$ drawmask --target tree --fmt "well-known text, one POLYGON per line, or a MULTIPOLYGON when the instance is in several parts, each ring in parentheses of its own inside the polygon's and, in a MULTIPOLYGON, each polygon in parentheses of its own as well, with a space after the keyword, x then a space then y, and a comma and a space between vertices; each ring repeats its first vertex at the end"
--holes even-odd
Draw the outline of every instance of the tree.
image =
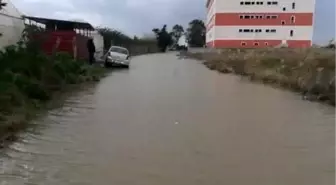
POLYGON ((157 51, 157 48, 155 47, 156 41, 155 39, 147 38, 138 38, 137 36, 131 37, 119 31, 109 28, 105 27, 96 28, 96 30, 103 36, 104 44, 104 50, 108 50, 112 44, 115 45, 125 47, 130 51, 130 53, 134 54, 146 52, 150 52, 157 51))
POLYGON ((165 52, 168 46, 172 44, 172 36, 167 32, 166 27, 168 26, 164 25, 161 29, 156 28, 155 27, 152 31, 156 34, 157 44, 159 48, 162 51, 160 52, 165 52))
POLYGON ((181 37, 184 32, 184 30, 183 26, 177 24, 173 26, 171 33, 172 38, 174 41, 174 43, 176 43, 180 37, 181 37))
POLYGON ((206 29, 205 25, 203 21, 198 19, 194 19, 196 20, 192 20, 189 24, 189 27, 187 31, 188 35, 188 42, 190 46, 197 47, 203 47, 205 44, 205 39, 206 29))
POLYGON ((102 35, 104 39, 104 43, 105 49, 109 49, 112 43, 115 45, 126 47, 128 47, 133 41, 134 40, 125 34, 119 31, 104 27, 105 28, 97 28, 98 32, 102 35))

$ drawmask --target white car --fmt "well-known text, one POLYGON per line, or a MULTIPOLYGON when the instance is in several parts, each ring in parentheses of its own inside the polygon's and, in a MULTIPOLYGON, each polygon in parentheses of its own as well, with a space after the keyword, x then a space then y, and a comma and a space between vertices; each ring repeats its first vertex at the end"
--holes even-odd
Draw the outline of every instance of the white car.
POLYGON ((105 67, 115 66, 118 67, 124 67, 128 68, 130 64, 130 54, 128 50, 126 48, 118 46, 111 46, 106 55, 104 63, 105 67))

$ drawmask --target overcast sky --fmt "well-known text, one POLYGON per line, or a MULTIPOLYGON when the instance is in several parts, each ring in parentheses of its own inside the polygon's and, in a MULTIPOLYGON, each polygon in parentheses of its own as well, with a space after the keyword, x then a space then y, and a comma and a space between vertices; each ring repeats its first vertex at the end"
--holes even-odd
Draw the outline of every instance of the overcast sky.
MULTIPOLYGON (((196 18, 205 19, 205 0, 11 0, 22 13, 33 16, 40 16, 52 18, 69 19, 83 19, 96 26, 106 26, 117 29, 131 35, 136 35, 141 36, 146 33, 151 33, 152 28, 156 27, 160 27, 164 24, 171 26, 177 23, 185 26, 191 20, 196 18)), ((315 28, 314 41, 318 43, 324 43, 335 36, 335 0, 316 0, 317 3, 315 21, 315 28)))

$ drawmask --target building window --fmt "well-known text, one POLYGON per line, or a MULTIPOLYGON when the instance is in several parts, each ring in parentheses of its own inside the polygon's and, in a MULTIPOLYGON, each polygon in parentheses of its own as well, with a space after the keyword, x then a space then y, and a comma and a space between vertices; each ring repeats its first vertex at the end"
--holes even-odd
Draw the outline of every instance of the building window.
POLYGON ((291 16, 291 23, 295 23, 295 16, 291 16))
POLYGON ((255 41, 254 46, 259 46, 259 44, 260 43, 256 42, 255 41))
POLYGON ((265 42, 265 46, 268 46, 268 42, 265 42))
POLYGON ((295 5, 296 5, 294 1, 292 4, 292 9, 295 9, 295 5))
POLYGON ((253 33, 258 33, 262 32, 262 29, 240 29, 239 30, 240 33, 240 30, 242 30, 242 32, 253 33))
MULTIPOLYGON (((239 18, 242 19, 263 19, 264 17, 263 15, 239 15, 239 18)), ((267 19, 276 19, 279 17, 276 15, 265 15, 266 20, 267 19)))
POLYGON ((285 21, 283 19, 281 22, 282 25, 285 25, 285 21))
POLYGON ((270 33, 268 32, 275 33, 276 31, 276 29, 266 29, 265 32, 270 33))
POLYGON ((261 5, 264 3, 261 1, 241 1, 240 3, 241 5, 245 4, 246 5, 261 5))
POLYGON ((293 30, 290 30, 290 36, 292 37, 294 33, 293 30))
POLYGON ((283 11, 286 11, 286 7, 283 7, 283 11))
POLYGON ((241 42, 241 46, 246 46, 246 42, 241 42))
POLYGON ((269 1, 268 0, 267 5, 278 5, 278 2, 276 1, 269 1))

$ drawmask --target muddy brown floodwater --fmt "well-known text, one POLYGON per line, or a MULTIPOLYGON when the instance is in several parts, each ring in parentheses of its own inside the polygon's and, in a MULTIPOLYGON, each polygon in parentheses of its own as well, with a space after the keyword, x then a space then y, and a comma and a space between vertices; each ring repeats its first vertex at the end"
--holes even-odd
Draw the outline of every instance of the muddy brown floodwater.
POLYGON ((328 106, 301 100, 299 95, 259 84, 253 84, 234 76, 219 74, 206 68, 198 61, 188 59, 178 60, 175 54, 155 54, 135 57, 129 70, 115 71, 95 86, 89 86, 69 97, 61 108, 51 110, 47 114, 34 121, 35 126, 22 133, 19 140, 0 152, 0 185, 216 185, 333 185, 335 177, 334 108, 328 106))

